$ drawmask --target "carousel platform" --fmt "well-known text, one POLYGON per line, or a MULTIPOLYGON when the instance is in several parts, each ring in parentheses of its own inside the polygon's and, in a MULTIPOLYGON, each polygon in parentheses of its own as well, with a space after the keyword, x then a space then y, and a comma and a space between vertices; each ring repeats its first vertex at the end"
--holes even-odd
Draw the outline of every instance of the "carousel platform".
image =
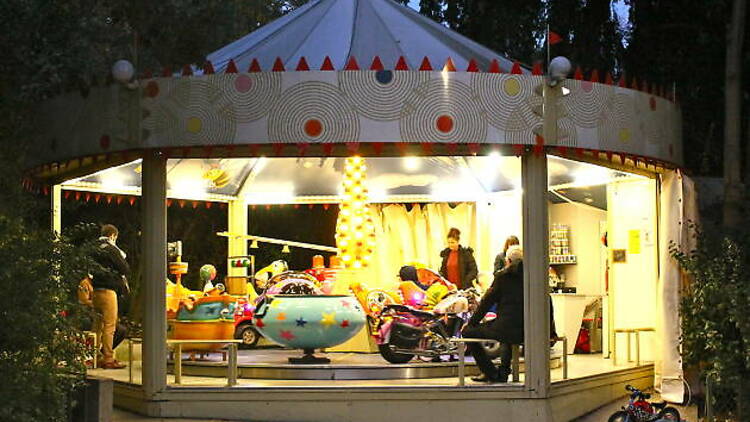
MULTIPOLYGON (((445 378, 458 376, 458 361, 449 361, 446 356, 442 362, 425 362, 416 358, 405 364, 390 364, 377 353, 348 353, 340 352, 330 353, 319 352, 315 355, 331 359, 329 364, 288 364, 289 357, 299 357, 303 354, 300 350, 277 349, 256 349, 252 350, 239 350, 238 355, 238 379, 290 380, 382 380, 445 378)), ((221 353, 211 353, 189 359, 189 354, 183 354, 182 367, 182 375, 206 377, 226 377, 228 364, 221 353)), ((479 371, 471 357, 467 356, 465 365, 466 375, 477 375, 479 371)), ((561 366, 561 354, 552 354, 550 364, 553 369, 561 366)), ((168 370, 172 373, 174 360, 168 360, 168 370)), ((520 358, 520 372, 524 371, 523 358, 520 358)))

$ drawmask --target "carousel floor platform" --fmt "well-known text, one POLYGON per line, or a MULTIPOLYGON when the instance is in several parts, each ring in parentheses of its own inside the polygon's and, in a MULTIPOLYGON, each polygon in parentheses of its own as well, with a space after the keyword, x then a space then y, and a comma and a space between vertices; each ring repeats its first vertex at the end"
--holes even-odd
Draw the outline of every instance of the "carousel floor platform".
MULTIPOLYGON (((329 364, 290 364, 287 360, 291 357, 300 357, 303 353, 298 350, 272 349, 256 349, 254 350, 239 350, 238 355, 238 379, 291 380, 381 380, 447 378, 458 376, 458 361, 448 361, 446 356, 442 362, 425 362, 415 359, 405 364, 390 364, 377 353, 346 353, 342 352, 316 353, 316 356, 331 359, 329 364)), ((182 375, 205 377, 227 377, 227 362, 221 353, 211 353, 202 357, 196 356, 192 361, 189 354, 184 353, 182 363, 182 375)), ((466 375, 477 375, 479 371, 471 357, 467 356, 465 365, 466 375)), ((552 355, 551 360, 551 367, 555 368, 561 365, 560 355, 552 355)), ((168 360, 168 367, 171 374, 173 367, 173 360, 168 360)), ((523 357, 519 368, 523 371, 523 357)))

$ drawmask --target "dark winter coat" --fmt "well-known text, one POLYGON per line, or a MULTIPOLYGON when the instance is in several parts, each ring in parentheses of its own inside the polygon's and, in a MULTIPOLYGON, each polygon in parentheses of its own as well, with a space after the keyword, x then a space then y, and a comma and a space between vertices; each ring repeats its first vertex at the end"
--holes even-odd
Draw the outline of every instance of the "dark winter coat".
MULTIPOLYGON (((470 247, 465 247, 459 246, 458 253, 458 261, 460 280, 458 287, 460 289, 468 288, 472 286, 473 281, 477 279, 478 273, 476 262, 473 256, 473 249, 470 247)), ((451 251, 449 247, 440 252, 442 262, 439 274, 447 279, 447 263, 449 255, 451 251)))
POLYGON ((469 320, 469 325, 478 325, 493 305, 497 305, 497 318, 488 322, 489 331, 493 334, 492 338, 501 342, 511 344, 522 344, 524 339, 524 284, 523 263, 520 261, 502 270, 496 275, 490 288, 483 296, 476 311, 469 320))
POLYGON ((121 294, 126 294, 127 290, 126 285, 130 270, 129 266, 123 257, 120 249, 101 238, 96 252, 93 258, 98 265, 91 271, 93 276, 92 283, 94 289, 109 289, 121 294))

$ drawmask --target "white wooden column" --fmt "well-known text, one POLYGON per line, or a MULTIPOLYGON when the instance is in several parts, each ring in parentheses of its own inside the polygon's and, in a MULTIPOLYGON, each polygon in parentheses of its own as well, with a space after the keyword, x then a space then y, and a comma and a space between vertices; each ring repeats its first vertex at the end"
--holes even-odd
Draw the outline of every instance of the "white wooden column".
MULTIPOLYGON (((548 178, 546 154, 526 154, 522 161, 523 211, 523 219, 525 331, 525 348, 526 386, 540 397, 548 397, 550 384, 550 350, 549 346, 550 332, 550 320, 548 284, 548 232, 548 178)), ((561 95, 561 86, 551 87, 545 82, 543 88, 543 137, 546 145, 555 145, 558 137, 557 118, 557 102, 561 95)))
POLYGON ((51 227, 54 234, 61 235, 61 228, 62 224, 61 219, 61 193, 62 189, 60 184, 57 184, 52 187, 51 196, 51 227))
MULTIPOLYGON (((243 200, 229 201, 228 208, 228 233, 235 235, 248 235, 248 204, 243 200)), ((247 239, 243 237, 237 237, 230 235, 228 238, 228 256, 236 256, 247 255, 247 239)), ((247 275, 247 267, 236 268, 229 266, 228 271, 228 276, 243 276, 247 275)))
POLYGON ((545 155, 537 156, 533 155, 524 155, 522 163, 523 207, 524 288, 525 320, 525 385, 541 397, 547 397, 550 383, 549 351, 550 325, 548 285, 548 220, 547 189, 547 164, 545 155))
POLYGON ((144 156, 142 166, 142 205, 141 209, 142 229, 142 240, 141 253, 143 264, 144 311, 143 326, 143 364, 142 371, 143 389, 147 399, 166 388, 166 328, 166 271, 167 261, 166 252, 167 230, 166 199, 166 159, 162 154, 155 151, 147 151, 144 156))

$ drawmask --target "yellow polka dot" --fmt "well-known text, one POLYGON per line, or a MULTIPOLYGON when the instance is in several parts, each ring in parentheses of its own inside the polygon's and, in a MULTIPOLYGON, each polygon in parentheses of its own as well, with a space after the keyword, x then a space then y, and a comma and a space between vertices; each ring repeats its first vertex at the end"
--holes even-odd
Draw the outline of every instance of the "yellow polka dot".
POLYGON ((619 130, 619 141, 623 143, 627 143, 630 141, 631 133, 630 135, 630 130, 626 128, 623 128, 619 130))
POLYGON ((187 130, 192 133, 196 133, 200 131, 202 127, 202 123, 200 119, 196 117, 192 117, 187 120, 187 130))
POLYGON ((505 80, 503 88, 506 94, 510 96, 515 96, 519 94, 521 89, 520 84, 518 80, 514 78, 510 78, 505 80))

